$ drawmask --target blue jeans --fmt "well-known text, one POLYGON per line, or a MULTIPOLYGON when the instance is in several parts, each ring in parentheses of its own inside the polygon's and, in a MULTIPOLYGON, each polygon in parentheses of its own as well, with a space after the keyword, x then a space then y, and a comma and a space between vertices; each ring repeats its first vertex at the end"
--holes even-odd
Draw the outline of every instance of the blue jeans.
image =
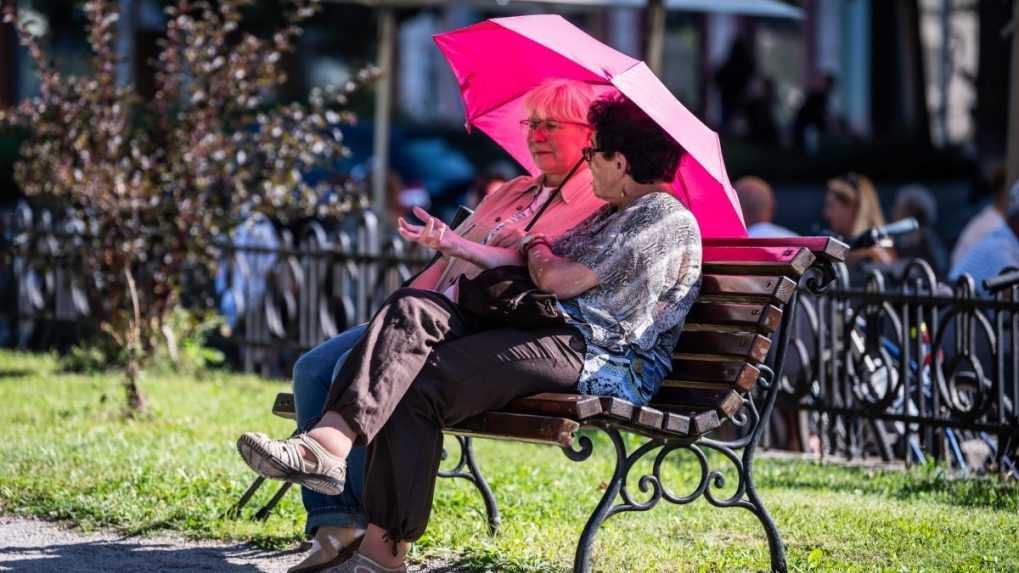
MULTIPOLYGON (((298 427, 304 429, 319 418, 334 378, 352 348, 359 341, 367 326, 363 324, 348 330, 317 346, 299 358, 293 369, 293 386, 298 427)), ((305 488, 301 489, 303 504, 308 514, 305 531, 310 536, 321 526, 365 528, 367 523, 361 503, 363 497, 366 453, 364 448, 353 448, 347 459, 346 485, 342 494, 335 496, 324 495, 305 488)))

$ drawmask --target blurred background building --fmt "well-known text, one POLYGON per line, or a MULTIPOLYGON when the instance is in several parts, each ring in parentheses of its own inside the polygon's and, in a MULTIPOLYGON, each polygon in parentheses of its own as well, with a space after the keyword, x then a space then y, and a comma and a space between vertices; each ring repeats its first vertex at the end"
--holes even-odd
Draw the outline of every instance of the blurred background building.
MULTIPOLYGON (((681 101, 721 133, 730 176, 757 175, 772 183, 777 197, 776 222, 799 232, 816 232, 826 179, 850 170, 872 177, 887 212, 893 207, 894 191, 906 183, 923 183, 935 197, 941 214, 935 229, 951 248, 953 231, 990 199, 989 172, 1005 158, 1015 0, 571 0, 559 3, 512 0, 468 1, 401 0, 391 3, 363 0, 356 2, 326 2, 324 11, 311 22, 297 52, 288 59, 288 83, 279 95, 285 99, 303 98, 313 86, 342 83, 363 66, 384 57, 384 14, 393 21, 392 66, 388 111, 392 114, 385 196, 395 212, 408 205, 429 205, 443 212, 477 194, 477 185, 494 171, 510 177, 516 167, 485 136, 465 133, 457 86, 430 36, 495 16, 548 12, 559 13, 607 43, 635 57, 649 58, 648 45, 660 45, 660 76, 681 101)), ((1 0, 32 20, 61 70, 84 73, 89 68, 83 14, 74 0, 1 0)), ((164 17, 161 0, 120 0, 124 16, 120 21, 121 81, 133 84, 143 97, 153 96, 151 65, 164 17)), ((0 105, 9 105, 37 91, 36 80, 8 25, 0 25, 0 105)), ((353 157, 335 169, 345 177, 369 179, 372 170, 374 94, 366 91, 353 102, 365 122, 348 132, 353 157)), ((0 136, 0 203, 10 204, 20 196, 10 175, 17 148, 16 135, 0 136)), ((245 25, 269 33, 280 17, 279 2, 261 2, 251 9, 245 25)))

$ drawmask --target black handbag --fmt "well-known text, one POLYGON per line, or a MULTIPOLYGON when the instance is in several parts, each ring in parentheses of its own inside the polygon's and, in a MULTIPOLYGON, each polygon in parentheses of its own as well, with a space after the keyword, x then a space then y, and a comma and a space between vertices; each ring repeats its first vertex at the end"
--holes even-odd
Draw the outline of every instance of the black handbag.
MULTIPOLYGON (((473 278, 460 277, 458 283, 458 305, 463 313, 483 327, 494 328, 509 326, 528 329, 555 327, 565 325, 565 317, 559 309, 557 296, 550 292, 539 289, 531 279, 527 266, 501 266, 485 270, 473 278)), ((525 228, 528 232, 560 192, 563 186, 581 165, 582 159, 571 170, 525 228)))
POLYGON ((527 267, 515 266, 501 266, 483 271, 473 278, 461 276, 458 283, 459 296, 458 304, 462 312, 480 326, 486 328, 495 328, 509 326, 527 329, 545 328, 565 325, 565 317, 559 309, 557 295, 538 288, 530 278, 527 267))

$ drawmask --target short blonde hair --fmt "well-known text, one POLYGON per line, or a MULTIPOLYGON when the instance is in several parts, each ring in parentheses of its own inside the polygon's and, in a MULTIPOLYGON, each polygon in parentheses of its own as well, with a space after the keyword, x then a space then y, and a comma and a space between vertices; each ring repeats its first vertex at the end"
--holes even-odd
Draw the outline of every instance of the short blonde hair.
POLYGON ((596 96, 594 89, 588 84, 580 81, 563 79, 548 79, 532 90, 525 97, 523 103, 528 116, 537 115, 548 118, 587 124, 587 113, 596 96))

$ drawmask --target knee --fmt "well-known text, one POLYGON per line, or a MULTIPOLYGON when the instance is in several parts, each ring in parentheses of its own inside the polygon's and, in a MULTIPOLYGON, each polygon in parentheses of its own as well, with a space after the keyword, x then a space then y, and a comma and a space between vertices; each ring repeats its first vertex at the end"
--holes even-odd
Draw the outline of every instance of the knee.
POLYGON ((427 294, 422 295, 422 291, 414 289, 402 289, 396 292, 390 302, 392 312, 403 317, 412 318, 420 316, 423 309, 434 303, 429 299, 427 294))
POLYGON ((328 380, 323 380, 323 372, 320 364, 308 353, 301 356, 296 362, 293 368, 292 374, 293 390, 296 397, 301 397, 306 396, 310 393, 321 392, 322 387, 328 387, 328 380))

